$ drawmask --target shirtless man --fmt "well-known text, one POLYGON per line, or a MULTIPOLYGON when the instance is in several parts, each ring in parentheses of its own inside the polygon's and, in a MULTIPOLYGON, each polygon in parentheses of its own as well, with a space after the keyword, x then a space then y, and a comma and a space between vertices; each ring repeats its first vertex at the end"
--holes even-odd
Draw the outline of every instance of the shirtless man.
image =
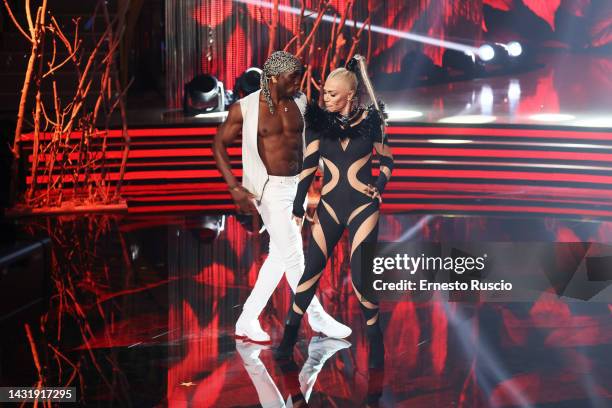
MULTIPOLYGON (((213 152, 219 170, 227 183, 238 212, 252 214, 259 212, 270 237, 268 256, 260 270, 254 288, 243 306, 242 312, 236 323, 235 331, 236 337, 262 343, 270 343, 270 336, 261 328, 258 318, 284 273, 294 294, 304 269, 304 258, 300 228, 292 220, 292 203, 296 195, 300 168, 303 158, 304 132, 303 116, 306 106, 306 98, 299 90, 302 66, 299 60, 291 54, 283 51, 276 51, 264 63, 260 90, 247 96, 231 106, 226 120, 219 128, 214 141, 213 152), (243 171, 242 186, 236 179, 232 172, 226 147, 238 140, 242 135, 242 153, 243 171)), ((351 334, 351 329, 335 320, 324 311, 316 296, 306 311, 312 329, 329 337, 344 338, 351 334)))

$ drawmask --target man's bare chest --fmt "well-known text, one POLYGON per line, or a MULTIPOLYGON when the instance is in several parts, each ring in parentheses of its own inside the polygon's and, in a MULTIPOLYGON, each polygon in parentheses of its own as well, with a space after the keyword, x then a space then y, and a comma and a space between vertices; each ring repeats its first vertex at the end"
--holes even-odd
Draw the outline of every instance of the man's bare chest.
POLYGON ((302 115, 294 102, 289 102, 284 104, 280 104, 274 114, 270 113, 266 105, 260 104, 259 118, 258 123, 258 136, 263 139, 270 138, 286 137, 301 136, 304 125, 302 115))

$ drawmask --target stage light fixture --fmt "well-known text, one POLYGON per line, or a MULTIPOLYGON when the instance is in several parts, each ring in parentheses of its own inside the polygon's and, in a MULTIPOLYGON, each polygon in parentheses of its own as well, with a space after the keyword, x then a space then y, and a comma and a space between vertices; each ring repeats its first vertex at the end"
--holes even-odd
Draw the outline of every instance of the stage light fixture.
POLYGON ((514 58, 518 57, 522 54, 523 50, 523 49, 520 43, 516 41, 510 41, 505 47, 509 56, 514 58))
POLYGON ((489 44, 484 44, 478 48, 478 50, 477 54, 480 59, 485 62, 487 62, 491 61, 495 58, 496 54, 495 50, 493 46, 489 44))
POLYGON ((197 76, 185 85, 184 92, 183 107, 185 115, 191 116, 202 113, 219 112, 225 110, 225 92, 223 83, 213 76, 209 74, 202 74, 197 76))
POLYGON ((512 64, 517 62, 523 51, 522 47, 519 42, 514 41, 507 44, 499 43, 485 44, 480 47, 478 53, 480 60, 489 64, 493 64, 505 67, 508 64, 512 64))
POLYGON ((260 89, 260 81, 262 73, 262 69, 255 67, 251 67, 246 70, 237 78, 233 91, 233 100, 235 101, 244 97, 260 89))
POLYGON ((220 232, 224 231, 225 223, 225 215, 217 216, 207 215, 202 218, 199 233, 201 239, 206 242, 210 242, 219 236, 220 232))

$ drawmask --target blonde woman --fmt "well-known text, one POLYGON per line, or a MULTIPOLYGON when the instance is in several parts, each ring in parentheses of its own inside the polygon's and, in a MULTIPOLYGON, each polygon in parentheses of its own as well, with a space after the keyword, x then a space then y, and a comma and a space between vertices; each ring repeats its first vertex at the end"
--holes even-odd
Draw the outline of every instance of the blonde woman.
POLYGON ((349 69, 339 68, 330 73, 324 85, 324 110, 316 104, 310 104, 305 115, 308 130, 305 155, 293 209, 293 217, 297 224, 302 223, 304 214, 303 202, 313 178, 320 159, 324 162, 324 177, 320 203, 316 210, 306 261, 305 270, 295 292, 295 298, 287 319, 283 338, 274 355, 279 359, 291 359, 302 317, 315 293, 319 281, 328 259, 344 230, 348 228, 350 244, 350 259, 352 284, 366 321, 366 329, 370 345, 370 367, 376 367, 384 364, 384 349, 381 329, 379 324, 378 301, 373 298, 368 299, 363 296, 363 283, 365 274, 371 273, 371 262, 363 261, 362 252, 365 245, 376 242, 378 233, 379 206, 382 201, 381 194, 391 175, 393 159, 384 131, 384 113, 375 96, 368 78, 364 59, 357 55, 349 64, 349 69), (380 158, 380 175, 375 179, 372 174, 372 155, 374 149, 380 158), (373 103, 365 108, 359 104, 358 91, 364 87, 373 103))

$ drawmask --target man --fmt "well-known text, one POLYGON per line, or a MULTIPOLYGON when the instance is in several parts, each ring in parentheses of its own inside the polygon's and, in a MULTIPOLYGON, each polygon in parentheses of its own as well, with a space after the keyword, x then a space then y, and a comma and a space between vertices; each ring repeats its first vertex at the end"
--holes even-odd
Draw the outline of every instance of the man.
MULTIPOLYGON (((242 312, 236 323, 236 336, 263 343, 270 342, 270 336, 261 328, 258 318, 284 273, 294 294, 304 269, 304 258, 300 228, 291 220, 292 204, 296 194, 300 168, 303 158, 304 132, 303 116, 306 106, 306 98, 299 90, 302 66, 299 60, 291 54, 283 51, 276 51, 268 58, 264 65, 261 80, 261 90, 254 92, 231 106, 226 121, 219 127, 213 146, 213 152, 218 168, 228 185, 238 212, 252 214, 259 212, 270 237, 269 254, 260 270, 254 288, 244 304, 242 312), (236 141, 242 134, 242 152, 243 174, 242 185, 238 183, 232 172, 226 147, 236 141)), ((316 296, 306 311, 312 329, 329 337, 344 338, 351 334, 351 329, 335 320, 324 311, 316 296)))

